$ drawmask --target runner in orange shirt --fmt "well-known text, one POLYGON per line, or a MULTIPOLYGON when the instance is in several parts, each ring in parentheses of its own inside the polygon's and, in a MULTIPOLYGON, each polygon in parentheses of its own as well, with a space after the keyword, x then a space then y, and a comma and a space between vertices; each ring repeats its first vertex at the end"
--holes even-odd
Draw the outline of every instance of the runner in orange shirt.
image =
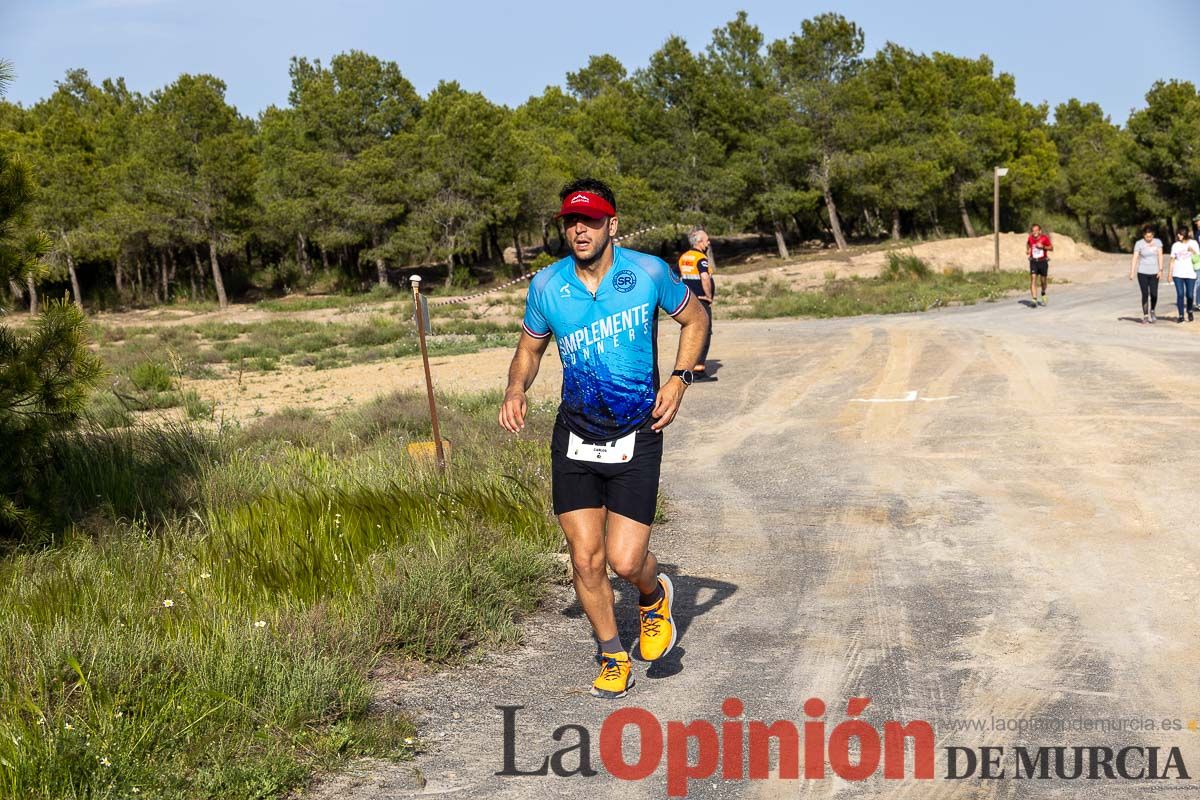
POLYGON ((715 298, 714 283, 707 252, 710 244, 708 234, 701 228, 695 228, 688 234, 690 249, 683 253, 678 260, 679 273, 683 281, 699 300, 708 318, 708 334, 699 361, 692 370, 695 383, 717 381, 718 377, 707 374, 706 361, 712 334, 712 304, 715 298))

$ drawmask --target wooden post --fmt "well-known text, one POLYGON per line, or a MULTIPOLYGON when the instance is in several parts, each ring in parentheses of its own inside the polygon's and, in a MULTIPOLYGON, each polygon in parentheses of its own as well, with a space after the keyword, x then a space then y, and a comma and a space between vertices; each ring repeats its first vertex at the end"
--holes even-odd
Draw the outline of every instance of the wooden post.
POLYGON ((415 306, 415 316, 421 354, 423 362, 425 379, 438 467, 445 470, 445 458, 431 376, 425 333, 425 322, 422 307, 420 292, 420 275, 415 275, 410 278, 412 287, 415 306))
POLYGON ((1000 230, 999 232, 1000 196, 999 190, 1000 184, 1000 178, 1007 174, 1008 168, 996 166, 994 169, 994 203, 993 214, 994 248, 994 263, 993 270, 998 272, 1000 264, 1000 230))
POLYGON ((1000 272, 1000 166, 991 172, 991 236, 996 246, 996 258, 991 265, 991 272, 1000 272))

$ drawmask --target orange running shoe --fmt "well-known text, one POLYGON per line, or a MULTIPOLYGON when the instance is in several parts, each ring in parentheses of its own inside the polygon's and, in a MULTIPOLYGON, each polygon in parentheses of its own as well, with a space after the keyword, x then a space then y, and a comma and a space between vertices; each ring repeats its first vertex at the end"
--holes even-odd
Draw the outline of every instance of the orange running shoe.
POLYGON ((632 677, 631 662, 628 653, 602 653, 602 664, 600 673, 590 691, 591 695, 607 699, 616 699, 625 696, 628 690, 634 686, 635 682, 632 677))
POLYGON ((660 573, 657 578, 663 590, 663 597, 654 605, 647 607, 640 607, 640 624, 639 647, 642 658, 648 661, 655 661, 666 655, 675 645, 678 633, 672 617, 672 607, 674 592, 672 582, 668 576, 660 573))

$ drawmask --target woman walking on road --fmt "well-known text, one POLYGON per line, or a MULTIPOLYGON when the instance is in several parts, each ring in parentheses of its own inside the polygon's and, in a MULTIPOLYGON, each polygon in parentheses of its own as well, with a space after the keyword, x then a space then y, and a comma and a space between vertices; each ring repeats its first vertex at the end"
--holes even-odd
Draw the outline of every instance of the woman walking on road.
POLYGON ((1142 237, 1135 245, 1128 279, 1133 280, 1136 273, 1140 290, 1143 315, 1143 323, 1154 323, 1156 319, 1155 312, 1158 296, 1158 284, 1162 276, 1163 264, 1163 244, 1155 235, 1152 226, 1145 226, 1142 237))
MULTIPOLYGON (((1200 215, 1197 215, 1192 227, 1189 231, 1189 238, 1190 242, 1200 248, 1200 215)), ((1194 306, 1200 308, 1200 267, 1194 259, 1193 262, 1193 267, 1197 272, 1197 277, 1193 293, 1194 306)))
POLYGON ((1177 295, 1178 323, 1184 322, 1185 304, 1187 321, 1193 321, 1195 284, 1197 275, 1192 259, 1193 254, 1200 254, 1200 247, 1194 239, 1190 239, 1187 228, 1179 228, 1176 235, 1176 242, 1172 245, 1169 277, 1174 283, 1177 295))

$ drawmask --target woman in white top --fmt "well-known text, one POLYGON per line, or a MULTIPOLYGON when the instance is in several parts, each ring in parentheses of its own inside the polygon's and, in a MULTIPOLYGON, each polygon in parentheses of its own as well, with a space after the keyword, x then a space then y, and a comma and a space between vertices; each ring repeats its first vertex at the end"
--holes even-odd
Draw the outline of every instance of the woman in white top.
POLYGON ((1189 238, 1189 231, 1185 228, 1181 228, 1177 231, 1176 240, 1171 249, 1169 278, 1174 282, 1177 294, 1178 323, 1184 322, 1185 307, 1186 303, 1186 320, 1193 321, 1195 285, 1197 274, 1192 261, 1192 254, 1200 254, 1200 248, 1195 240, 1189 238))

